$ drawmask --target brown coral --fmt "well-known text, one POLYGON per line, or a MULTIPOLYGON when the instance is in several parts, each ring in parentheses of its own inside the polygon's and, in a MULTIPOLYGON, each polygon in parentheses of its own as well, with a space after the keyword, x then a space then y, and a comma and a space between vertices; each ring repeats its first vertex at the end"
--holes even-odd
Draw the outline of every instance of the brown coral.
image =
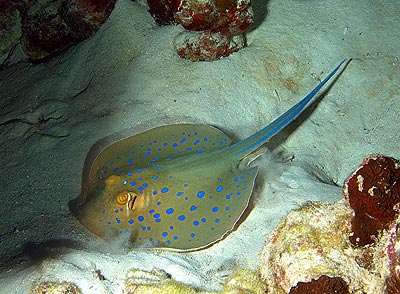
POLYGON ((400 166, 399 161, 393 158, 381 155, 371 155, 363 159, 361 164, 345 181, 343 191, 347 203, 354 211, 354 216, 352 222, 352 227, 353 235, 349 238, 353 245, 363 246, 374 243, 379 234, 380 230, 387 228, 389 224, 395 220, 398 214, 398 208, 400 201, 400 166))

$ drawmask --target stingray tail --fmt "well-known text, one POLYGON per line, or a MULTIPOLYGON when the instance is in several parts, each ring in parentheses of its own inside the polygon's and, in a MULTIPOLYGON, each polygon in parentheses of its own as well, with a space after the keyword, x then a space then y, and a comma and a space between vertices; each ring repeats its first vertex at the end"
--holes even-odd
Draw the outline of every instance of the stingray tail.
POLYGON ((312 102, 314 97, 322 88, 338 71, 343 65, 347 65, 350 59, 345 59, 339 63, 334 70, 303 99, 271 123, 259 131, 245 139, 237 143, 230 146, 230 152, 233 152, 234 156, 237 156, 241 159, 245 157, 257 149, 286 126, 290 123, 304 111, 312 102))

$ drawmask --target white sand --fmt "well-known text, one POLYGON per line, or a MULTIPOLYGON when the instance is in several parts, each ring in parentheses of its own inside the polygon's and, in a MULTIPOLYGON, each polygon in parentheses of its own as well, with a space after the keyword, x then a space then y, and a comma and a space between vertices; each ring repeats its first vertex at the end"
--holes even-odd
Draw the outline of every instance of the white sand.
POLYGON ((176 26, 157 27, 144 6, 127 0, 119 0, 110 18, 97 34, 47 63, 35 65, 19 63, 0 72, 0 123, 9 122, 0 126, 1 141, 0 230, 1 260, 5 262, 0 275, 0 293, 27 293, 33 280, 64 280, 76 282, 84 293, 122 293, 122 282, 130 268, 146 270, 159 269, 166 271, 175 279, 203 289, 218 289, 224 277, 238 267, 254 268, 265 237, 287 212, 308 200, 334 201, 341 198, 340 187, 345 177, 370 153, 379 153, 400 158, 399 80, 400 34, 399 8, 396 0, 384 1, 327 1, 253 1, 256 20, 255 26, 248 34, 248 47, 226 58, 213 62, 192 62, 180 59, 172 48, 172 40, 183 28, 176 26), (69 212, 68 201, 77 197, 80 190, 81 173, 86 153, 96 140, 116 132, 137 133, 156 126, 173 123, 194 122, 216 126, 237 139, 244 138, 267 124, 303 97, 341 60, 350 57, 354 59, 314 111, 310 111, 267 144, 273 153, 256 162, 260 169, 251 209, 239 228, 222 241, 205 250, 186 254, 127 251, 113 244, 106 244, 90 235, 69 212), (99 281, 92 273, 98 269, 107 281, 99 281), (41 116, 49 121, 39 123, 41 116), (22 252, 18 258, 8 258, 22 252))

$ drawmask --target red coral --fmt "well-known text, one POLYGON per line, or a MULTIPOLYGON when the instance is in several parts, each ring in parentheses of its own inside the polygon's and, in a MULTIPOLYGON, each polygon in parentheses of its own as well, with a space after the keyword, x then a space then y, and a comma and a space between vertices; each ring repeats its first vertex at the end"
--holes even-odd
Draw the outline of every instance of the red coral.
POLYGON ((214 60, 223 56, 227 56, 233 52, 237 51, 245 46, 245 39, 243 34, 249 27, 252 22, 253 16, 250 0, 166 0, 160 1, 148 0, 150 12, 155 18, 158 23, 164 24, 173 22, 172 15, 175 21, 179 23, 189 31, 194 31, 197 33, 188 33, 182 38, 177 38, 174 43, 175 48, 180 56, 192 60, 214 60))
POLYGON ((350 238, 353 245, 363 246, 374 243, 374 239, 376 239, 380 230, 387 228, 390 223, 395 220, 399 212, 398 208, 400 201, 400 166, 399 161, 393 158, 380 155, 372 155, 365 158, 360 166, 346 179, 344 184, 343 193, 346 199, 346 204, 350 205, 354 212, 354 216, 352 222, 352 229, 354 233, 350 238))
POLYGON ((108 1, 104 0, 70 0, 44 1, 33 0, 28 2, 22 11, 22 15, 23 45, 28 57, 32 60, 38 60, 61 51, 73 43, 78 42, 94 34, 108 17, 114 6, 115 0, 108 1))
POLYGON ((150 13, 159 25, 164 25, 174 23, 175 21, 174 15, 177 10, 177 8, 176 3, 175 5, 176 0, 147 0, 149 7, 149 11, 150 13))
POLYGON ((318 279, 314 279, 309 282, 300 282, 294 287, 290 288, 289 294, 316 294, 327 293, 348 294, 350 293, 348 287, 347 283, 340 277, 330 277, 325 275, 321 275, 318 279))

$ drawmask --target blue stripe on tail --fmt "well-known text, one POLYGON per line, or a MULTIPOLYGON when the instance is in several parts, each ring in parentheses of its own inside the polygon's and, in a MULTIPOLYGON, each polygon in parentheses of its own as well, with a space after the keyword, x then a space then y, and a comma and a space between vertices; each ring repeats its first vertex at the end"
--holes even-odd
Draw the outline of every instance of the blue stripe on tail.
POLYGON ((349 60, 344 59, 332 72, 303 99, 267 126, 249 137, 235 144, 230 146, 230 148, 239 147, 236 145, 245 145, 246 147, 242 149, 235 153, 235 155, 240 155, 244 153, 249 154, 260 146, 286 126, 296 118, 302 111, 306 109, 312 99, 321 89, 335 74, 342 65, 349 60))

